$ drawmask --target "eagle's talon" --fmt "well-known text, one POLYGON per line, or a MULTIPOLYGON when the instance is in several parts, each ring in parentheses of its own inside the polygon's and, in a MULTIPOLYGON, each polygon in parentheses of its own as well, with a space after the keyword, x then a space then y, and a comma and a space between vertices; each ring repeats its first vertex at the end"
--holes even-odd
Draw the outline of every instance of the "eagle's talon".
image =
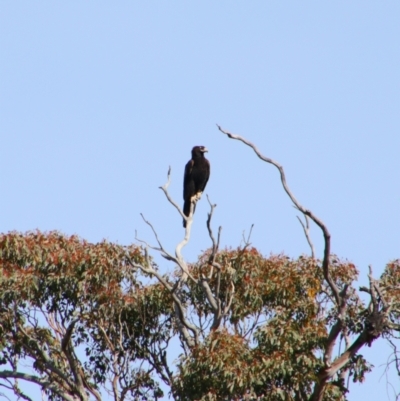
POLYGON ((196 194, 192 196, 191 201, 195 203, 196 203, 201 199, 202 193, 203 192, 200 192, 196 193, 196 194))

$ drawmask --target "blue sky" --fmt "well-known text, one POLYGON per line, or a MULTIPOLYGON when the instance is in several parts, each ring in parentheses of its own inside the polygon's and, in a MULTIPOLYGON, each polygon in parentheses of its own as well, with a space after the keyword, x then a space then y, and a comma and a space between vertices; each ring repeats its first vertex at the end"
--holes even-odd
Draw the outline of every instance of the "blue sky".
MULTIPOLYGON (((165 183, 168 166, 172 167, 171 195, 181 204, 183 170, 194 145, 206 145, 212 173, 206 192, 217 206, 214 217, 215 227, 222 224, 222 245, 236 247, 254 222, 252 243, 265 254, 284 252, 293 257, 310 252, 294 210, 281 188, 277 170, 257 159, 250 149, 220 134, 215 123, 254 142, 264 154, 284 165, 289 185, 300 202, 320 217, 331 231, 333 252, 356 263, 360 271, 360 283, 365 283, 369 263, 378 277, 389 260, 399 257, 400 226, 398 173, 400 169, 400 3, 367 1, 309 2, 181 2, 80 2, 3 2, 0 6, 0 116, 2 197, 1 231, 58 230, 94 241, 105 238, 124 244, 133 243, 136 229, 140 238, 153 241, 151 233, 140 217, 141 211, 154 225, 165 245, 171 250, 183 234, 181 219, 157 187, 165 183)), ((190 262, 211 245, 204 226, 208 207, 204 197, 197 207, 191 241, 184 253, 190 262)), ((382 367, 368 376, 365 385, 351 385, 350 400, 386 399, 387 389, 382 367)), ((382 341, 363 351, 377 367, 386 362, 389 352, 382 341)), ((310 230, 319 256, 322 251, 321 234, 315 226, 310 230)), ((399 381, 393 374, 390 381, 400 389, 399 381)), ((165 262, 162 268, 172 270, 165 262)))

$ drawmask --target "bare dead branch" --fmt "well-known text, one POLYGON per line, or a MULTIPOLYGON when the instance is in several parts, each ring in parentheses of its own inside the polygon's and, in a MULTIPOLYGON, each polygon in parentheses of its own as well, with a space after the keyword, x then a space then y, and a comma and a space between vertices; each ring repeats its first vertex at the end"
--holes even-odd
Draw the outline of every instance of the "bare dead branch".
POLYGON ((141 216, 144 221, 151 229, 154 235, 159 246, 159 248, 153 247, 151 246, 146 242, 137 238, 136 239, 140 242, 144 243, 147 247, 155 250, 160 252, 163 257, 168 260, 174 260, 173 256, 168 253, 163 246, 160 240, 156 231, 153 226, 149 221, 145 219, 144 214, 140 213, 141 216))
MULTIPOLYGON (((185 236, 183 240, 177 245, 175 252, 176 257, 178 260, 178 265, 185 270, 184 268, 186 264, 183 259, 181 255, 181 251, 185 245, 189 242, 190 236, 191 227, 193 220, 193 216, 195 201, 192 201, 191 203, 189 216, 186 216, 178 205, 170 196, 168 192, 168 188, 170 184, 171 167, 169 167, 167 178, 167 182, 163 186, 159 187, 164 193, 168 200, 177 210, 181 216, 186 222, 185 236)), ((186 271, 187 274, 187 268, 186 271)))
POLYGON ((243 238, 244 248, 242 249, 246 249, 250 244, 251 246, 250 240, 253 228, 254 228, 254 224, 255 223, 251 224, 248 236, 247 235, 247 240, 245 237, 245 231, 243 231, 242 238, 243 238))
MULTIPOLYGON (((153 232, 160 247, 154 247, 150 245, 145 241, 135 237, 141 243, 145 244, 146 259, 149 267, 145 269, 141 264, 136 266, 146 273, 154 274, 158 279, 159 275, 155 274, 155 270, 151 266, 148 254, 148 248, 158 251, 167 260, 175 262, 181 269, 185 275, 189 276, 194 282, 198 282, 190 273, 188 269, 185 261, 180 252, 182 247, 188 242, 190 233, 190 227, 186 229, 186 234, 184 239, 176 248, 176 255, 175 257, 166 251, 158 237, 158 235, 152 224, 143 217, 142 213, 141 215, 146 224, 150 226, 153 232)), ((129 256, 130 255, 126 254, 127 258, 130 260, 129 256)), ((136 267, 131 263, 130 263, 132 267, 136 267)))
POLYGON ((221 236, 222 226, 219 226, 218 231, 217 240, 215 240, 211 226, 211 221, 214 209, 216 206, 216 204, 212 204, 209 199, 208 195, 207 194, 207 199, 209 203, 210 207, 210 212, 208 213, 207 226, 210 238, 212 242, 212 251, 209 257, 209 261, 208 262, 211 267, 210 272, 207 279, 211 279, 213 275, 214 267, 218 268, 220 272, 221 268, 220 265, 215 262, 216 256, 218 252, 219 248, 220 240, 221 236))
POLYGON ((252 148, 253 150, 260 159, 275 166, 279 171, 283 188, 297 209, 306 216, 310 217, 320 228, 323 234, 325 244, 323 261, 322 265, 324 277, 328 283, 334 295, 335 301, 338 306, 342 303, 341 302, 339 291, 336 285, 332 279, 329 272, 330 246, 330 234, 325 224, 309 210, 305 208, 300 204, 291 191, 288 185, 287 185, 285 173, 283 167, 277 162, 270 158, 263 156, 256 146, 249 141, 238 135, 235 135, 223 129, 217 124, 218 130, 229 137, 229 138, 237 140, 252 148))
POLYGON ((212 254, 215 260, 215 256, 218 251, 220 235, 221 227, 219 227, 218 236, 218 241, 215 240, 211 226, 211 221, 214 210, 217 205, 211 203, 208 195, 207 194, 207 199, 210 206, 210 211, 208 214, 207 222, 207 226, 210 238, 212 242, 212 254))
MULTIPOLYGON (((168 170, 167 177, 167 181, 164 185, 159 187, 164 193, 170 203, 174 206, 181 216, 184 219, 188 222, 189 217, 185 216, 182 210, 178 205, 170 196, 168 192, 168 188, 170 184, 171 180, 171 169, 170 165, 168 170)), ((191 210, 191 215, 193 214, 191 210)))

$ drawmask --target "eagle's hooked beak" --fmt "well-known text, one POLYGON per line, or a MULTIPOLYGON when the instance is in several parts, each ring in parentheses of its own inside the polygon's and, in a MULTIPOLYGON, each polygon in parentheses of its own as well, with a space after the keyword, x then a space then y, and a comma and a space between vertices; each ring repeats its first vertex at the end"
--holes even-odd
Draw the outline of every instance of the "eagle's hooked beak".
POLYGON ((209 151, 208 150, 208 149, 204 147, 200 150, 204 153, 209 151))

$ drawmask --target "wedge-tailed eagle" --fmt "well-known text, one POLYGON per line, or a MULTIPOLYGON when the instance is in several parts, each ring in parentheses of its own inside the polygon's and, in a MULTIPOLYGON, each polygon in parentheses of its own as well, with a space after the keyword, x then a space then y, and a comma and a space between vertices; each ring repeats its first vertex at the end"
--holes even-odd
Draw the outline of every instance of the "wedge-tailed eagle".
MULTIPOLYGON (((203 156, 208 150, 203 146, 195 146, 192 150, 192 158, 185 166, 183 190, 183 196, 184 200, 183 213, 189 217, 191 202, 194 202, 193 214, 195 209, 196 203, 200 198, 205 188, 210 175, 210 162, 203 156)), ((183 226, 186 227, 186 220, 183 221, 183 226)))

